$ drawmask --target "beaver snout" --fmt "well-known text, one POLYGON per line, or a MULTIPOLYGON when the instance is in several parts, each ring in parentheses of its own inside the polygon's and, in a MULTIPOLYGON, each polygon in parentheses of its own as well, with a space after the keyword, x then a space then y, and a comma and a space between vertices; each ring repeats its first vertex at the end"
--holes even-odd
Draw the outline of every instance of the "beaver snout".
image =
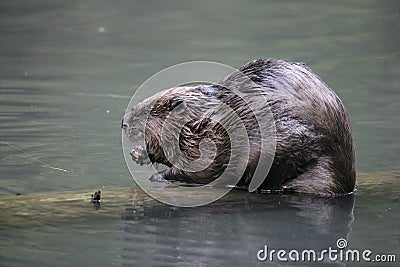
POLYGON ((125 130, 129 127, 129 125, 126 121, 125 117, 124 115, 121 121, 121 128, 125 130))
POLYGON ((122 120, 121 128, 125 130, 126 129, 128 128, 128 124, 126 123, 122 120))
POLYGON ((132 155, 132 160, 138 164, 142 166, 144 164, 149 164, 151 163, 146 150, 143 146, 135 146, 130 152, 131 157, 132 155))

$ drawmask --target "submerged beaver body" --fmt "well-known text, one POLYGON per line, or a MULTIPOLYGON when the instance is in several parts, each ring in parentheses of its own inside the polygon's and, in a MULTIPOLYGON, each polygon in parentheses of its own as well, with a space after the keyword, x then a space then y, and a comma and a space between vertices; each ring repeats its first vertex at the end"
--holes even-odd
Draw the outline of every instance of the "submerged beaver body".
MULTIPOLYGON (((239 72, 247 77, 257 86, 252 88, 241 88, 240 78, 235 74, 228 76, 219 84, 178 87, 161 92, 140 103, 124 116, 122 124, 126 134, 132 141, 139 137, 144 137, 145 147, 135 147, 131 152, 133 160, 141 164, 150 163, 159 163, 167 165, 170 169, 154 174, 153 178, 205 184, 215 180, 222 174, 230 161, 236 161, 240 165, 241 157, 231 157, 233 146, 229 133, 223 123, 224 113, 216 114, 215 107, 222 102, 228 105, 238 115, 245 126, 247 139, 239 140, 239 144, 250 146, 248 155, 246 153, 247 165, 238 184, 246 186, 251 182, 258 160, 262 159, 260 147, 262 135, 259 129, 259 118, 264 118, 266 124, 274 123, 276 150, 270 170, 259 188, 288 192, 312 193, 326 196, 347 194, 353 192, 355 184, 355 153, 348 115, 341 101, 335 93, 316 75, 305 64, 272 59, 260 59, 248 63, 240 68, 239 72), (178 154, 189 160, 197 160, 202 156, 201 142, 206 139, 214 143, 215 156, 200 170, 185 170, 183 161, 178 167, 173 160, 178 154), (163 132, 163 128, 172 115, 177 117, 176 122, 186 118, 183 127, 179 128, 179 143, 163 143, 163 135, 168 135, 168 130, 163 132), (250 99, 252 110, 231 91, 232 87, 246 95, 251 95, 250 99), (272 119, 263 113, 264 109, 272 113, 272 119)), ((200 160, 197 165, 202 165, 200 160)))

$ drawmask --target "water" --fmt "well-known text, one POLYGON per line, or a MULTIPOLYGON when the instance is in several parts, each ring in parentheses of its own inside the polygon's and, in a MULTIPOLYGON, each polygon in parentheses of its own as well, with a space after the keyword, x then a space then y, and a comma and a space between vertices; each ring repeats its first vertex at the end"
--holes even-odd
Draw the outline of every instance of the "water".
MULTIPOLYGON (((76 190, 90 190, 134 186, 122 157, 120 120, 134 90, 151 75, 173 64, 195 60, 210 60, 238 67, 250 60, 262 57, 271 57, 305 62, 337 92, 349 111, 357 149, 358 172, 398 171, 400 166, 399 116, 400 26, 399 22, 400 6, 399 1, 286 1, 238 1, 156 1, 114 3, 103 1, 1 1, 0 9, 0 197, 22 194, 76 190)), ((166 207, 145 214, 134 224, 124 210, 117 216, 93 222, 89 217, 78 222, 68 220, 45 223, 39 220, 34 226, 24 227, 2 225, 0 244, 0 266, 63 266, 95 264, 102 265, 138 265, 138 261, 148 259, 148 265, 182 264, 189 261, 198 266, 210 266, 228 262, 234 265, 243 265, 247 262, 256 263, 255 254, 269 240, 272 246, 287 248, 292 244, 300 246, 303 241, 315 248, 329 246, 339 235, 348 235, 351 248, 371 248, 380 253, 399 253, 399 176, 390 172, 380 176, 379 182, 364 183, 363 176, 358 179, 362 185, 355 196, 354 213, 349 203, 340 215, 341 204, 315 202, 309 206, 309 200, 280 200, 268 195, 259 199, 239 200, 229 209, 218 205, 197 210, 166 212, 166 207), (319 211, 328 210, 327 214, 309 211, 314 209, 319 211), (341 229, 325 227, 327 222, 341 229)))

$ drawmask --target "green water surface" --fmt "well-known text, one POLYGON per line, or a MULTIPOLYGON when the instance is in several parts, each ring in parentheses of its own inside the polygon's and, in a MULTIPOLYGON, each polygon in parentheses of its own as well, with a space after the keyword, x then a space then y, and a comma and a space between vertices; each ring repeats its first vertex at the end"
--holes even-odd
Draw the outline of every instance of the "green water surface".
MULTIPOLYGON (((122 154, 120 121, 132 94, 147 78, 166 67, 182 62, 198 60, 214 61, 237 67, 253 59, 270 57, 305 62, 334 89, 347 107, 352 124, 357 152, 357 168, 360 173, 398 171, 400 167, 400 118, 399 113, 400 93, 400 2, 395 0, 281 1, 244 0, 198 1, 7 1, 0 1, 0 197, 62 191, 104 189, 134 186, 122 154)), ((0 266, 144 266, 184 265, 206 266, 267 264, 256 260, 255 253, 267 243, 280 247, 326 247, 342 235, 346 235, 352 248, 372 248, 376 252, 396 254, 400 261, 400 222, 399 176, 391 174, 358 188, 353 205, 347 203, 343 213, 341 204, 314 202, 307 206, 308 200, 284 201, 265 195, 248 208, 247 199, 230 205, 169 213, 168 209, 151 209, 138 220, 133 220, 125 209, 112 219, 84 217, 79 222, 69 218, 61 222, 39 222, 30 226, 6 225, 0 229, 0 266)))

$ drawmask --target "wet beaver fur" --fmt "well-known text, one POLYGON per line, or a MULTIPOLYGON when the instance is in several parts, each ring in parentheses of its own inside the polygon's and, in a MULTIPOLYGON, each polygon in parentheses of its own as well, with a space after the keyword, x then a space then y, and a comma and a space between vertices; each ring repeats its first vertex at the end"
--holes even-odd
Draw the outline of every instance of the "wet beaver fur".
MULTIPOLYGON (((277 192, 290 192, 309 193, 325 196, 336 196, 353 192, 356 178, 355 161, 355 152, 348 114, 340 99, 306 64, 273 59, 258 59, 244 65, 238 69, 260 88, 258 93, 264 95, 251 101, 263 101, 257 106, 262 107, 266 100, 272 113, 276 130, 276 147, 275 156, 270 170, 260 188, 277 192)), ((140 164, 161 163, 171 168, 152 175, 153 180, 167 179, 200 184, 207 184, 219 177, 224 170, 230 158, 230 143, 229 136, 221 125, 210 120, 207 116, 191 119, 179 134, 179 149, 188 159, 195 159, 200 157, 199 143, 204 138, 210 138, 216 145, 216 155, 212 163, 205 170, 192 172, 179 169, 169 162, 161 145, 161 130, 167 117, 177 106, 189 109, 195 105, 196 109, 205 114, 214 101, 222 101, 230 105, 244 122, 249 138, 250 152, 248 165, 238 185, 245 186, 249 184, 259 157, 260 136, 251 113, 245 110, 243 103, 234 99, 230 90, 217 84, 176 87, 159 93, 143 101, 122 118, 122 127, 126 134, 132 141, 139 137, 145 137, 146 147, 136 146, 131 151, 132 159, 140 164), (142 120, 148 116, 148 121, 142 120)), ((235 73, 224 79, 225 83, 235 87, 235 73)), ((253 93, 244 88, 243 93, 253 93)))

